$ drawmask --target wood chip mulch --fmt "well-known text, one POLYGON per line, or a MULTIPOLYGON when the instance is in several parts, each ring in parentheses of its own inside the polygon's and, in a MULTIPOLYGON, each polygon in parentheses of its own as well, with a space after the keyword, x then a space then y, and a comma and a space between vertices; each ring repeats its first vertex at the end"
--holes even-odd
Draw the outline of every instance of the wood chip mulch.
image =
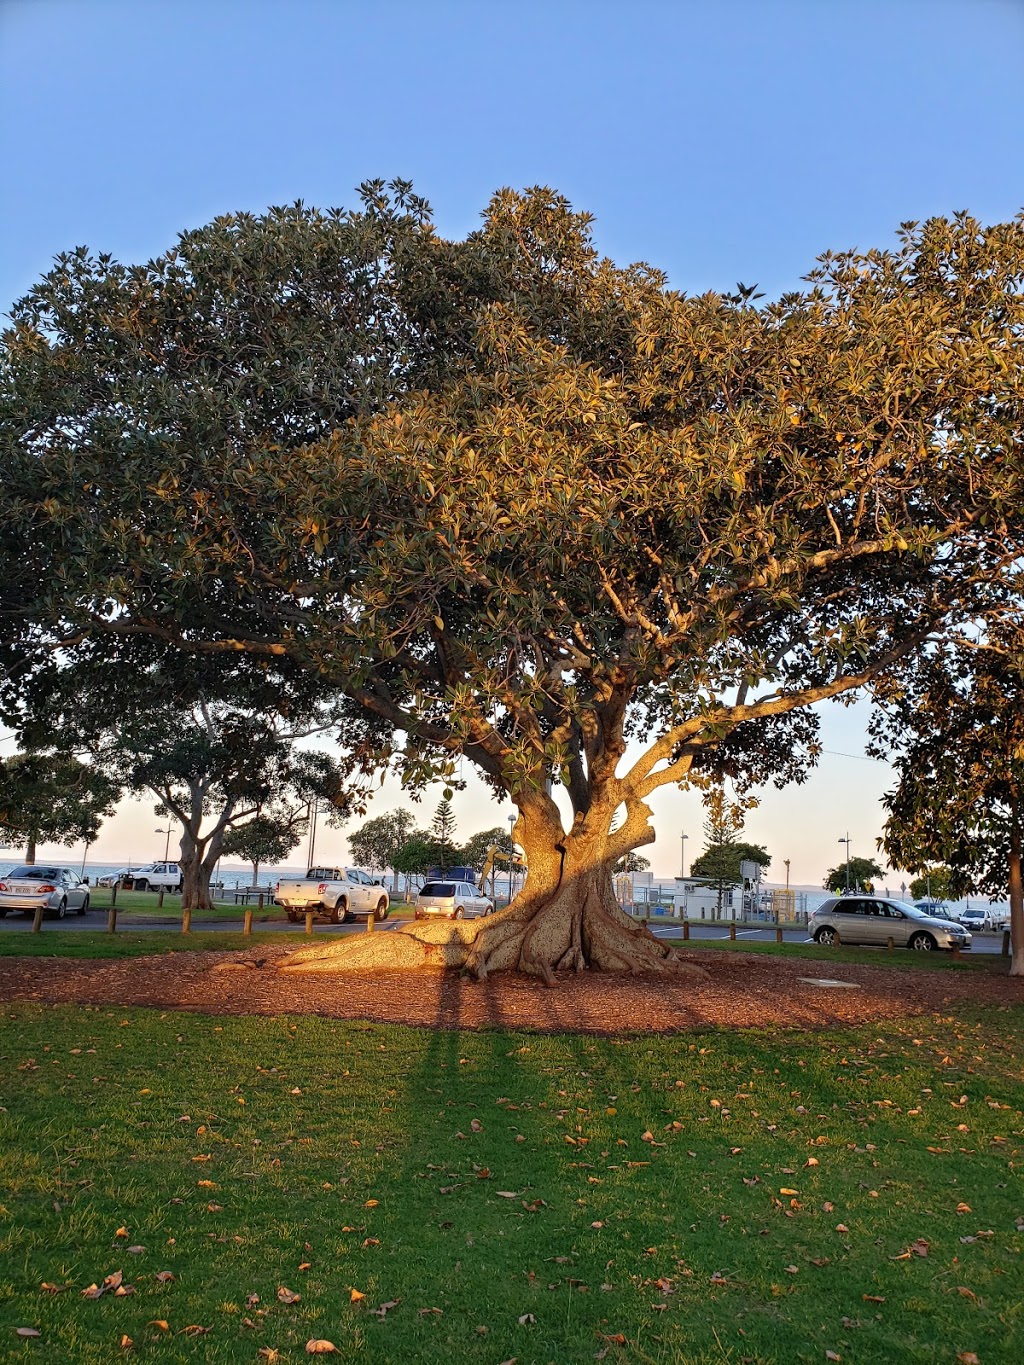
POLYGON ((213 1014, 258 1015, 304 1014, 442 1029, 500 1028, 602 1035, 777 1027, 809 1030, 944 1010, 965 1001, 998 1005, 1024 1005, 1024 978, 796 960, 749 954, 702 951, 683 955, 708 971, 707 978, 628 977, 590 973, 564 976, 551 990, 535 979, 512 973, 495 974, 482 984, 453 973, 403 971, 337 975, 276 973, 271 964, 290 950, 274 946, 248 953, 183 952, 115 960, 0 958, 0 1000, 153 1007, 213 1014), (828 978, 856 984, 856 989, 809 984, 799 978, 828 978), (250 970, 222 970, 225 962, 248 963, 250 970))

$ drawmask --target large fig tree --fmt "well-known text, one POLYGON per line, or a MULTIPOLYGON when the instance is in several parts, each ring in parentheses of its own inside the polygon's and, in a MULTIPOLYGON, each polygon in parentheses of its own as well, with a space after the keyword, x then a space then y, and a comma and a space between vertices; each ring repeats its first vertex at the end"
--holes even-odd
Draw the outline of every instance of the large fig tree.
MULTIPOLYGON (((674 970, 676 955, 617 909, 610 872, 627 853, 652 841, 650 797, 701 772, 747 781, 794 775, 815 746, 813 704, 866 687, 951 621, 982 614, 1021 542, 1020 363, 1024 222, 985 228, 966 216, 904 227, 896 250, 823 256, 804 291, 755 307, 751 291, 686 298, 649 267, 619 268, 594 252, 587 219, 548 190, 495 195, 478 230, 459 243, 442 239, 408 186, 369 185, 357 213, 283 209, 219 219, 148 264, 128 268, 81 251, 66 256, 14 310, 2 357, 3 470, 12 586, 0 599, 14 665, 46 648, 66 658, 99 633, 129 649, 142 636, 179 651, 286 659, 345 697, 367 753, 414 785, 449 771, 460 753, 519 809, 515 838, 528 855, 529 879, 511 907, 486 921, 369 937, 359 952, 467 963, 474 972, 517 967, 550 979, 557 969, 674 970)), ((305 967, 335 965, 323 948, 305 967)))

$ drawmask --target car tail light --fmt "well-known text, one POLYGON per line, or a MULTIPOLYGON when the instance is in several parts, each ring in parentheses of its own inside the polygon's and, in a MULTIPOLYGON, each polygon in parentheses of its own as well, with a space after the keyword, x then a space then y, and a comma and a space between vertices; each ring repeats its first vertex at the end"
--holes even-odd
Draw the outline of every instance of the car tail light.
POLYGON ((9 890, 9 888, 5 882, 0 881, 0 892, 5 892, 9 890))
POLYGON ((53 893, 57 888, 51 884, 41 884, 38 888, 39 893, 53 893))

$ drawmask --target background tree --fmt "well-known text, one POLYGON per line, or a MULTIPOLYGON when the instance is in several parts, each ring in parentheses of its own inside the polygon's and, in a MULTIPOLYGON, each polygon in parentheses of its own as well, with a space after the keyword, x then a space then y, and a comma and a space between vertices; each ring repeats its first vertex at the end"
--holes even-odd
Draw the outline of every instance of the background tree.
POLYGON ((890 684, 872 723, 874 752, 891 760, 899 781, 883 798, 888 814, 881 841, 892 863, 917 872, 936 857, 948 867, 947 894, 956 898, 975 892, 997 899, 1009 898, 1012 946, 1011 975, 1024 975, 1024 892, 1021 869, 1024 816, 1024 622, 1014 615, 990 627, 984 638, 972 635, 929 652, 890 684))
POLYGON ((854 857, 836 867, 828 870, 823 886, 836 894, 843 894, 846 890, 857 891, 873 891, 875 880, 883 875, 883 870, 874 859, 862 857, 854 857))
MULTIPOLYGON (((472 972, 515 966, 550 979, 557 968, 678 969, 678 955, 619 911, 610 879, 617 860, 652 841, 649 797, 702 771, 749 782, 800 777, 816 751, 815 705, 873 683, 950 621, 984 613, 1023 545, 1018 361, 1024 317, 1024 220, 986 228, 968 216, 904 225, 896 250, 825 255, 804 290, 755 307, 750 292, 685 298, 649 267, 617 268, 594 252, 588 220, 551 191, 499 192, 465 242, 445 241, 407 185, 373 184, 356 214, 290 209, 227 217, 183 237, 167 256, 133 269, 83 251, 67 254, 13 311, 0 362, 5 528, 0 554, 18 590, 0 599, 14 688, 39 652, 74 652, 101 635, 129 653, 143 637, 175 650, 287 661, 345 697, 363 725, 362 752, 415 787, 450 773, 460 751, 514 804, 531 874, 512 907, 480 924, 466 957, 472 972), (570 812, 565 823, 548 784, 560 784, 570 812)), ((446 925, 321 950, 414 958, 446 925)))
POLYGON ((446 875, 449 867, 454 865, 457 852, 455 844, 456 824, 452 802, 449 795, 445 795, 439 803, 431 824, 431 834, 435 848, 436 864, 439 868, 442 876, 446 875))
POLYGON ((739 840, 737 836, 742 832, 749 803, 739 800, 728 801, 722 785, 713 785, 705 791, 705 804, 708 812, 704 825, 705 851, 692 862, 690 875, 701 879, 717 888, 716 916, 722 918, 725 889, 743 884, 741 862, 745 860, 753 861, 764 867, 770 866, 771 857, 763 847, 739 840))
POLYGON ((338 823, 360 799, 351 761, 298 747, 296 742, 324 728, 331 718, 330 707, 316 700, 304 678, 273 667, 253 668, 248 660, 181 659, 177 667, 162 667, 143 646, 135 646, 129 659, 110 659, 101 648, 84 655, 77 670, 60 659, 45 662, 27 680, 11 720, 31 742, 49 735, 88 754, 126 790, 155 796, 161 819, 172 818, 181 826, 178 860, 182 870, 182 908, 210 908, 210 881, 228 834, 259 818, 281 831, 299 830, 308 818, 311 801, 320 801, 329 819, 338 823))
POLYGON ((935 864, 924 868, 921 874, 912 879, 909 886, 910 896, 915 900, 927 898, 932 900, 945 901, 951 899, 960 899, 952 894, 950 882, 950 871, 947 867, 935 864))
POLYGON ((634 852, 630 852, 616 864, 615 873, 630 873, 648 870, 651 865, 648 859, 634 852))
POLYGON ((245 823, 229 826, 225 831, 221 845, 221 856, 239 857, 252 865, 252 886, 258 886, 260 865, 274 865, 282 862, 297 845, 307 829, 306 806, 269 816, 260 810, 245 823))
POLYGON ((31 752, 0 759, 0 842, 25 844, 24 862, 35 864, 37 843, 50 842, 68 846, 84 841, 88 844, 94 841, 103 819, 112 813, 120 792, 117 783, 102 771, 68 754, 31 752))
POLYGON ((408 811, 399 809, 371 819, 347 836, 352 859, 371 870, 382 872, 387 869, 395 869, 394 858, 409 839, 413 824, 413 817, 408 811))
POLYGON ((430 869, 437 863, 437 851, 435 842, 428 832, 418 831, 413 833, 401 848, 394 855, 393 867, 396 873, 404 874, 406 881, 405 898, 410 900, 410 879, 425 877, 430 869))
POLYGON ((478 874, 482 872, 489 852, 492 848, 499 854, 507 856, 515 851, 508 830, 501 827, 493 827, 471 836, 469 840, 457 850, 457 860, 459 864, 472 868, 478 874))

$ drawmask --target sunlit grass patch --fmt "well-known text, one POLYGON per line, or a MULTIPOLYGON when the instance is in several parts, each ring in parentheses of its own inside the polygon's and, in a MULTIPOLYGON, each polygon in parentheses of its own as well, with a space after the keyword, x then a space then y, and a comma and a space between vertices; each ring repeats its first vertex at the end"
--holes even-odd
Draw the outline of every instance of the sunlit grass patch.
POLYGON ((101 1362, 120 1357, 122 1335, 156 1360, 256 1361, 261 1347, 298 1361, 311 1338, 333 1340, 342 1359, 581 1361, 594 1358, 669 1361, 843 1359, 936 1361, 973 1349, 985 1363, 1021 1359, 1021 1193, 1016 1172, 1024 1142, 1021 1012, 1003 1009, 818 1035, 707 1035, 654 1039, 446 1033, 309 1018, 244 1018, 8 1005, 0 1038, 0 1177, 0 1358, 101 1362), (133 1293, 83 1299, 80 1292, 118 1270, 133 1293), (27 1343, 13 1335, 20 1325, 42 1333, 27 1343))

